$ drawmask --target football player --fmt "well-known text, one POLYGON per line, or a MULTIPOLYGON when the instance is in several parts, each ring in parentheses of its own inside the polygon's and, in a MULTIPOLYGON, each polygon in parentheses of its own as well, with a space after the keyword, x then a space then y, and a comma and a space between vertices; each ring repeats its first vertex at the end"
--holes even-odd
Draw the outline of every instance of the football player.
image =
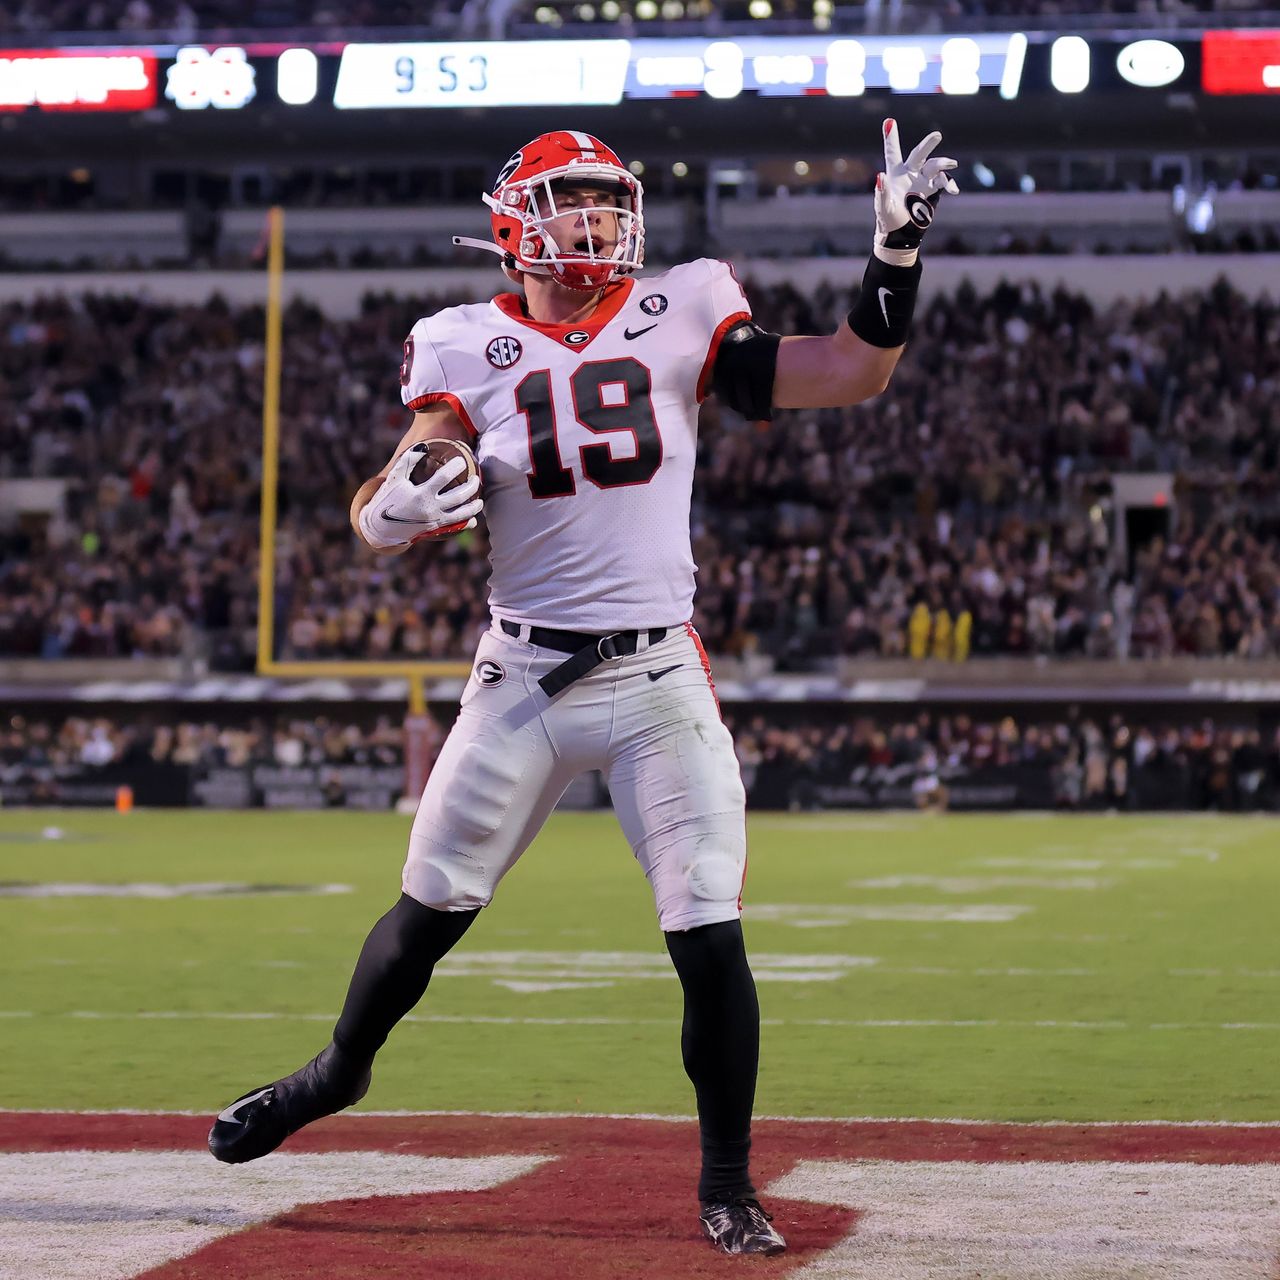
POLYGON ((644 252, 643 192, 639 180, 595 137, 569 130, 542 135, 513 155, 484 199, 491 212, 493 241, 458 241, 492 251, 523 290, 419 319, 405 343, 401 395, 415 418, 384 470, 359 488, 350 511, 357 535, 376 552, 390 555, 473 526, 483 507, 491 542, 490 629, 480 642, 459 715, 427 783, 411 830, 400 899, 368 934, 330 1045, 294 1074, 244 1094, 216 1119, 208 1142, 219 1160, 238 1163, 265 1155, 303 1125, 358 1102, 369 1088, 372 1060, 394 1026, 422 998, 435 965, 463 935, 578 774, 602 769, 624 832, 653 889, 658 919, 684 995, 682 1058, 694 1088, 701 1135, 700 1222, 711 1243, 732 1254, 781 1253, 786 1244, 756 1197, 748 1162, 760 1016, 739 920, 747 861, 743 786, 700 639, 690 624, 695 581, 689 522, 699 403, 709 392, 750 420, 770 420, 775 409, 854 405, 885 390, 907 338, 921 273, 917 252, 956 162, 932 155, 941 137, 933 132, 903 159, 894 120, 883 125, 884 168, 876 182, 874 247, 849 318, 832 335, 783 337, 760 328, 729 265, 705 258, 638 280, 644 252), (426 441, 441 437, 473 446, 481 473, 458 484, 467 460, 455 456, 418 485, 411 476, 426 441))

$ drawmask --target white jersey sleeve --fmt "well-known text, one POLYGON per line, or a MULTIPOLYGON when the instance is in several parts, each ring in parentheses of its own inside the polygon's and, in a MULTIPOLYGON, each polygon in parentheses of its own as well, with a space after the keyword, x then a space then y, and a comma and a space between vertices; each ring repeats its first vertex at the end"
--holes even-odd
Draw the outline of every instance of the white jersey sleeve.
POLYGON ((750 305, 731 265, 721 260, 703 259, 694 265, 705 267, 710 275, 706 297, 707 321, 710 339, 697 390, 698 401, 703 400, 709 391, 715 360, 725 333, 736 324, 752 318, 750 305))
POLYGON ((472 406, 468 405, 459 390, 451 387, 433 337, 433 330, 438 331, 435 336, 447 339, 450 327, 450 317, 447 311, 432 317, 421 318, 414 325, 404 344, 404 359, 400 372, 401 393, 404 405, 415 412, 442 403, 449 405, 472 434, 476 434, 472 406))

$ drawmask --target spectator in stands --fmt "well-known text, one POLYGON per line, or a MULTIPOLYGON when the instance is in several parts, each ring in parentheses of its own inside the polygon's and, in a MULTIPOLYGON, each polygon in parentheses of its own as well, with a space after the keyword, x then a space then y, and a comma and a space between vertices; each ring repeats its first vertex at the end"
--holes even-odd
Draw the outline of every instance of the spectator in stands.
MULTIPOLYGON (((130 33, 163 33, 177 43, 223 30, 296 29, 331 31, 366 28, 447 29, 465 7, 462 0, 438 0, 425 7, 402 0, 352 0, 340 6, 329 0, 277 0, 253 8, 233 0, 131 0, 121 3, 86 0, 21 0, 14 8, 0 10, 0 31, 77 33, 113 30, 130 33)), ((894 31, 945 30, 967 20, 999 25, 1006 20, 1033 26, 1036 18, 1052 23, 1072 14, 1154 15, 1191 18, 1198 14, 1248 9, 1247 0, 949 0, 944 4, 910 4, 900 9, 886 7, 883 20, 892 21, 894 31)), ((743 0, 686 0, 678 14, 667 5, 651 14, 630 0, 613 10, 595 4, 587 11, 575 0, 557 0, 551 4, 528 3, 502 7, 510 23, 529 22, 539 7, 555 9, 559 21, 631 26, 637 14, 642 20, 660 12, 663 19, 715 24, 720 19, 745 23, 755 18, 743 0)), ((794 0, 775 0, 774 11, 779 19, 813 19, 813 8, 794 0)), ((854 30, 875 29, 879 10, 859 12, 854 30)))
MULTIPOLYGON (((713 650, 794 669, 875 656, 954 662, 995 655, 1137 659, 1179 655, 1254 660, 1280 655, 1280 307, 1219 288, 1204 296, 1119 304, 1102 314, 1078 295, 1004 284, 983 298, 965 289, 928 307, 892 400, 859 408, 789 413, 767 432, 709 404, 702 423, 694 512, 694 553, 700 568, 696 623, 713 650), (1111 542, 1119 522, 1108 492, 1113 471, 1159 469, 1178 475, 1165 535, 1125 549, 1111 542)), ((263 326, 260 311, 93 296, 0 304, 0 394, 13 411, 0 417, 0 476, 42 476, 63 482, 63 502, 47 521, 0 527, 0 654, 48 657, 182 657, 228 671, 252 666, 256 643, 257 469, 263 326)), ((341 517, 355 479, 376 469, 403 429, 403 411, 387 393, 400 340, 420 305, 380 298, 351 321, 329 322, 306 305, 292 306, 285 322, 284 433, 274 616, 280 657, 455 657, 485 625, 483 528, 429 559, 378 560, 353 546, 341 517)), ((751 293, 765 325, 832 326, 847 301, 826 288, 807 298, 786 286, 751 293)))
POLYGON ((757 715, 744 724, 729 713, 749 798, 755 807, 800 808, 827 805, 940 805, 956 799, 967 804, 965 788, 976 783, 985 804, 1004 783, 1010 804, 1038 804, 1042 795, 1064 808, 1280 809, 1280 730, 1265 744, 1257 728, 1229 728, 1207 721, 1198 726, 1132 726, 1114 715, 1104 723, 1093 719, 973 721, 961 714, 879 725, 864 717, 846 725, 817 715, 807 724, 785 726, 757 715))

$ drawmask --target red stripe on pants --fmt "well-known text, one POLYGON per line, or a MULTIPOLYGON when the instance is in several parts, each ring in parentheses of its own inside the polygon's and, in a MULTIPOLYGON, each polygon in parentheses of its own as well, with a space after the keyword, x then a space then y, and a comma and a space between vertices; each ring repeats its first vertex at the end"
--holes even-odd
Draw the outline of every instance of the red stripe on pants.
MULTIPOLYGON (((697 632, 691 623, 686 622, 685 627, 686 633, 695 645, 705 675, 719 714, 723 723, 723 714, 721 710, 708 656, 697 632)), ((749 858, 744 853, 744 866, 738 901, 738 910, 742 912, 743 896, 747 874, 749 858)))
POLYGON ((708 656, 697 632, 691 623, 686 622, 685 627, 686 632, 695 645, 705 675, 719 714, 723 720, 722 714, 708 656))

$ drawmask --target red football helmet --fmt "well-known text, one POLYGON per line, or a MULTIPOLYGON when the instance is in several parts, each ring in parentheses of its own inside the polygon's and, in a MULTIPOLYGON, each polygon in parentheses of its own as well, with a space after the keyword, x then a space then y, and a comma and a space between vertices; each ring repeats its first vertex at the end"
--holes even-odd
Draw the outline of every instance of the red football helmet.
POLYGON ((613 151, 591 135, 568 130, 543 134, 516 152, 499 173, 492 193, 481 196, 492 213, 493 243, 455 236, 453 242, 501 254, 504 271, 515 281, 522 272, 547 276, 570 288, 593 291, 642 266, 644 242, 642 185, 613 151), (607 190, 616 202, 610 207, 591 206, 557 212, 555 194, 576 186, 607 190), (558 247, 547 225, 554 220, 576 219, 582 234, 571 251, 558 247), (610 250, 597 251, 598 225, 601 212, 616 219, 616 242, 610 250))

